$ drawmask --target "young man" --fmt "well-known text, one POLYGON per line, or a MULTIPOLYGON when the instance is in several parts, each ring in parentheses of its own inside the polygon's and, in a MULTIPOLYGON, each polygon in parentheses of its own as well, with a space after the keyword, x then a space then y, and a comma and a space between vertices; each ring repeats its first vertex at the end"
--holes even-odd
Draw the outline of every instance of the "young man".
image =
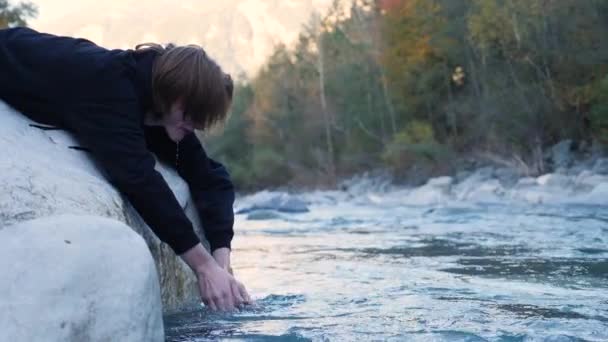
POLYGON ((197 276, 201 298, 213 310, 229 310, 251 302, 245 287, 230 274, 230 253, 234 218, 233 213, 234 189, 227 172, 222 165, 208 158, 200 142, 194 133, 194 129, 204 130, 225 119, 232 99, 233 82, 200 47, 192 45, 180 47, 149 44, 135 50, 107 50, 87 40, 41 33, 27 28, 0 29, 0 99, 36 121, 65 128, 88 150, 114 186, 123 193, 159 238, 170 246, 191 268, 197 276), (188 184, 211 247, 211 255, 205 250, 172 192, 162 177, 154 168, 155 160, 151 152, 175 167, 188 184))

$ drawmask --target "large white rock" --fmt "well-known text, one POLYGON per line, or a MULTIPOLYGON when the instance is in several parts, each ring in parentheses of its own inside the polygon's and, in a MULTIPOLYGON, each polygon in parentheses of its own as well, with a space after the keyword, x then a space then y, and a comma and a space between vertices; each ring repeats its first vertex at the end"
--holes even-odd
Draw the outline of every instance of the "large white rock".
POLYGON ((8 227, 0 231, 0 341, 163 341, 164 336, 159 285, 154 261, 144 240, 129 227, 120 222, 95 216, 57 216, 29 221, 8 227))
MULTIPOLYGON (((65 131, 44 131, 28 125, 33 122, 0 101, 0 230, 5 226, 32 219, 65 214, 82 214, 111 218, 125 223, 141 235, 147 243, 155 260, 159 275, 164 309, 170 311, 199 300, 195 277, 185 263, 165 244, 161 243, 128 202, 105 179, 85 152, 70 149, 69 146, 78 146, 77 142, 65 131)), ((164 177, 195 226, 199 237, 204 237, 196 211, 190 201, 190 195, 187 185, 173 169, 157 164, 157 169, 164 177)))

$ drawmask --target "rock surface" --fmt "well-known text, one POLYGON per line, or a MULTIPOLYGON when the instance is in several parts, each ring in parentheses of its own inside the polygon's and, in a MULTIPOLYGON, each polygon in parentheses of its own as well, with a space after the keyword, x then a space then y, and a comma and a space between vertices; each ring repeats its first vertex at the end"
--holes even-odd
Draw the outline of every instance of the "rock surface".
MULTIPOLYGON (((357 205, 422 206, 493 204, 521 205, 536 204, 575 204, 608 206, 608 177, 603 168, 607 159, 597 156, 593 159, 584 160, 567 168, 535 177, 526 177, 518 175, 516 171, 505 168, 484 167, 471 172, 462 172, 453 177, 441 177, 429 179, 426 184, 418 187, 391 186, 373 187, 368 184, 384 184, 387 179, 371 180, 364 177, 353 178, 348 189, 341 192, 320 192, 297 195, 313 205, 317 203, 329 204, 349 201, 357 205), (360 189, 353 197, 350 188, 360 189)), ((261 215, 246 217, 250 220, 266 220, 274 218, 261 215)), ((259 193, 240 200, 250 201, 265 194, 259 193)))
MULTIPOLYGON (((90 215, 111 218, 125 223, 142 236, 148 245, 156 263, 160 280, 163 306, 165 311, 170 311, 199 300, 196 280, 186 264, 165 244, 161 243, 132 207, 105 179, 85 152, 68 148, 78 145, 70 135, 63 131, 45 131, 29 126, 32 122, 24 116, 14 111, 0 101, 0 145, 2 149, 0 156, 0 230, 9 225, 33 219, 66 214, 90 215)), ((200 238, 204 236, 196 211, 190 201, 190 196, 187 185, 173 170, 158 163, 156 168, 164 176, 186 213, 193 222, 200 238)))
POLYGON ((267 211, 272 210, 287 213, 301 213, 308 212, 309 210, 306 202, 296 196, 281 192, 262 191, 252 196, 250 196, 243 202, 247 203, 237 210, 237 214, 242 214, 257 211, 267 211))
POLYGON ((164 336, 159 286, 154 261, 144 240, 127 226, 120 222, 96 216, 82 216, 66 215, 33 220, 3 228, 0 233, 0 340, 5 341, 164 341, 164 336))

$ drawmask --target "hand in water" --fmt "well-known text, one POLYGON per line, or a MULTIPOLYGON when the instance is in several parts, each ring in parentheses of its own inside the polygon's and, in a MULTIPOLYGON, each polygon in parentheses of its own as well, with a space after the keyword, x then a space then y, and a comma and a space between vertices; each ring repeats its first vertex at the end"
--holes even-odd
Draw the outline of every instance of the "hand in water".
POLYGON ((237 288, 241 296, 244 300, 243 304, 246 305, 253 305, 254 303, 250 297, 245 287, 242 283, 237 280, 236 282, 237 284, 237 288))
MULTIPOLYGON (((231 251, 229 248, 217 248, 212 254, 214 259, 215 259, 219 266, 227 271, 234 277, 233 271, 230 265, 230 261, 231 251)), ((245 287, 241 282, 237 281, 237 285, 238 292, 245 301, 244 302, 245 305, 249 305, 253 304, 253 303, 245 287)))
POLYGON ((226 270, 219 266, 217 263, 213 263, 197 274, 200 295, 205 305, 210 307, 214 311, 218 310, 225 311, 230 311, 243 305, 251 304, 251 300, 243 284, 238 281, 226 270))
POLYGON ((204 304, 210 307, 213 311, 220 310, 225 311, 234 309, 252 302, 243 284, 237 281, 231 273, 230 264, 230 248, 220 248, 214 251, 212 256, 205 250, 203 246, 199 243, 181 255, 180 256, 191 268, 197 276, 199 291, 204 304))

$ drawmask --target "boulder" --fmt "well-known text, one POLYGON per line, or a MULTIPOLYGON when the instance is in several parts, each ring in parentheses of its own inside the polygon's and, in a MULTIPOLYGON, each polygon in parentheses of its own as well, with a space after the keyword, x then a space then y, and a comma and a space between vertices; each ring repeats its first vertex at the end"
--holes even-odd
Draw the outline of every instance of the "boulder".
POLYGON ((262 191, 243 200, 244 205, 235 212, 238 214, 242 214, 260 210, 265 211, 272 210, 287 213, 304 213, 309 211, 307 203, 296 196, 281 192, 276 192, 262 191))
POLYGON ((2 228, 0 235, 0 338, 4 341, 164 341, 164 335, 159 284, 154 261, 144 240, 130 228, 121 222, 97 216, 64 215, 33 220, 2 228))
MULTIPOLYGON (((5 226, 33 219, 66 214, 91 215, 114 219, 126 224, 142 236, 148 245, 155 261, 160 280, 163 307, 168 312, 199 300, 196 279, 186 264, 172 252, 169 246, 159 240, 128 202, 105 179, 85 152, 69 148, 78 145, 66 131, 44 131, 30 126, 31 121, 19 113, 14 111, 0 101, 0 144, 3 148, 0 157, 0 229, 5 226)), ((204 237, 200 222, 190 198, 188 187, 173 169, 157 164, 156 169, 164 176, 186 213, 193 222, 199 237, 204 237)))

